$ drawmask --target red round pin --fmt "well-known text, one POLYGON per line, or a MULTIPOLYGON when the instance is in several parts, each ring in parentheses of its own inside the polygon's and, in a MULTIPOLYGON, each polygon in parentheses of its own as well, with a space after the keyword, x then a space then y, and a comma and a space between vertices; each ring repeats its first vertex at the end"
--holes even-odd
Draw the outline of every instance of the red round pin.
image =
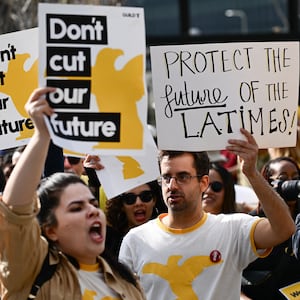
POLYGON ((213 250, 210 254, 210 260, 213 262, 219 262, 221 259, 221 253, 217 250, 213 250))

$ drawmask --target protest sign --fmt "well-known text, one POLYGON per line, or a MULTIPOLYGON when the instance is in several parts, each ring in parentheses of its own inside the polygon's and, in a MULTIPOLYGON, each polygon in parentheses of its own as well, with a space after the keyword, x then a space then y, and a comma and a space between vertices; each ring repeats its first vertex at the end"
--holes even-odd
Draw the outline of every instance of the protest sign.
POLYGON ((21 146, 27 144, 34 131, 34 126, 24 107, 31 93, 38 85, 38 28, 31 29, 0 35, 0 138, 0 149, 6 149, 21 146))
POLYGON ((158 160, 158 150, 149 130, 145 129, 145 140, 146 144, 144 154, 133 156, 108 156, 110 155, 101 156, 101 163, 105 168, 96 172, 108 199, 110 199, 135 187, 148 182, 158 179, 160 174, 158 160))
POLYGON ((299 76, 299 42, 250 42, 248 43, 230 43, 189 45, 154 46, 150 48, 154 98, 157 129, 158 147, 162 149, 196 151, 207 150, 220 150, 226 148, 228 138, 243 138, 239 130, 243 127, 253 134, 260 148, 277 147, 290 147, 295 146, 296 140, 299 76))
POLYGON ((143 152, 144 144, 144 130, 146 126, 147 106, 147 92, 145 82, 145 40, 144 13, 142 8, 104 6, 51 4, 39 3, 39 47, 40 51, 39 78, 40 85, 44 85, 56 87, 56 91, 48 96, 49 103, 55 109, 55 113, 47 119, 52 141, 63 148, 78 152, 94 154, 124 155, 143 152))

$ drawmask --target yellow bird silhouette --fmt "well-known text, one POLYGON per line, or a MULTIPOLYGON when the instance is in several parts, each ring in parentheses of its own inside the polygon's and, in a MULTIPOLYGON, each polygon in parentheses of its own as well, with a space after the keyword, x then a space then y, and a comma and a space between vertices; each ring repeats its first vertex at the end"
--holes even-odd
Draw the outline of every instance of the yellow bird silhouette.
POLYGON ((142 270, 142 273, 155 274, 168 281, 173 292, 177 296, 177 300, 199 300, 198 296, 195 293, 192 286, 192 283, 196 277, 202 273, 204 269, 215 265, 220 263, 223 261, 216 262, 212 262, 209 256, 194 256, 188 259, 181 265, 179 265, 179 261, 182 259, 182 255, 175 255, 169 257, 167 264, 165 265, 158 263, 151 263, 145 264, 142 270))
POLYGON ((124 67, 119 70, 115 68, 116 59, 123 55, 123 50, 117 49, 105 48, 98 53, 95 65, 92 68, 92 79, 91 92, 95 95, 99 111, 102 112, 121 112, 121 125, 120 142, 119 144, 107 142, 102 142, 95 146, 95 148, 109 148, 132 149, 142 149, 143 145, 143 127, 138 115, 137 104, 145 93, 143 75, 144 70, 143 61, 143 55, 138 55, 127 62, 124 67))
POLYGON ((141 168, 141 167, 138 161, 136 161, 133 157, 127 156, 117 156, 117 160, 118 158, 123 164, 123 175, 124 179, 125 179, 135 178, 140 176, 145 173, 144 172, 141 168))

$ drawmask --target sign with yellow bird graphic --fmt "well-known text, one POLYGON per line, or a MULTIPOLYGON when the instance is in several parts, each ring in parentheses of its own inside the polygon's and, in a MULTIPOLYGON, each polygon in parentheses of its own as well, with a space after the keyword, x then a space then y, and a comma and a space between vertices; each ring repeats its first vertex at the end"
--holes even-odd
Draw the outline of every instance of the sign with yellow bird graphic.
POLYGON ((31 93, 38 85, 38 28, 31 29, 4 34, 0 36, 0 149, 7 149, 27 144, 33 133, 34 126, 24 108, 25 104, 31 93))
POLYGON ((145 81, 145 39, 144 12, 142 8, 133 7, 51 4, 39 3, 39 47, 40 51, 39 60, 39 82, 41 86, 51 86, 56 87, 56 91, 47 96, 49 103, 56 111, 47 121, 51 136, 54 143, 64 148, 83 153, 127 155, 134 153, 142 153, 144 148, 144 128, 146 128, 147 106, 147 93, 145 81))

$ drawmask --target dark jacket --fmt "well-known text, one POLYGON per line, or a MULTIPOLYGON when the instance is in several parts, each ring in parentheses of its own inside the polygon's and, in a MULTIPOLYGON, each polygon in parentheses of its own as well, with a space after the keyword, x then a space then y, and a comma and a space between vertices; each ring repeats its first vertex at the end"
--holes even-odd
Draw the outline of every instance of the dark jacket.
MULTIPOLYGON (((253 262, 244 270, 243 275, 242 291, 250 298, 254 300, 264 300, 268 299, 277 300, 284 300, 288 299, 280 292, 280 289, 292 284, 299 282, 300 284, 300 262, 293 253, 292 237, 283 243, 273 248, 273 249, 269 256, 263 259, 259 258, 253 262)), ((293 291, 296 293, 300 291, 297 286, 293 291)), ((298 230, 298 246, 299 244, 300 233, 298 230)), ((262 212, 257 212, 256 214, 262 216, 262 212)), ((253 212, 249 214, 255 215, 253 212)), ((299 252, 299 246, 298 247, 299 252)))

